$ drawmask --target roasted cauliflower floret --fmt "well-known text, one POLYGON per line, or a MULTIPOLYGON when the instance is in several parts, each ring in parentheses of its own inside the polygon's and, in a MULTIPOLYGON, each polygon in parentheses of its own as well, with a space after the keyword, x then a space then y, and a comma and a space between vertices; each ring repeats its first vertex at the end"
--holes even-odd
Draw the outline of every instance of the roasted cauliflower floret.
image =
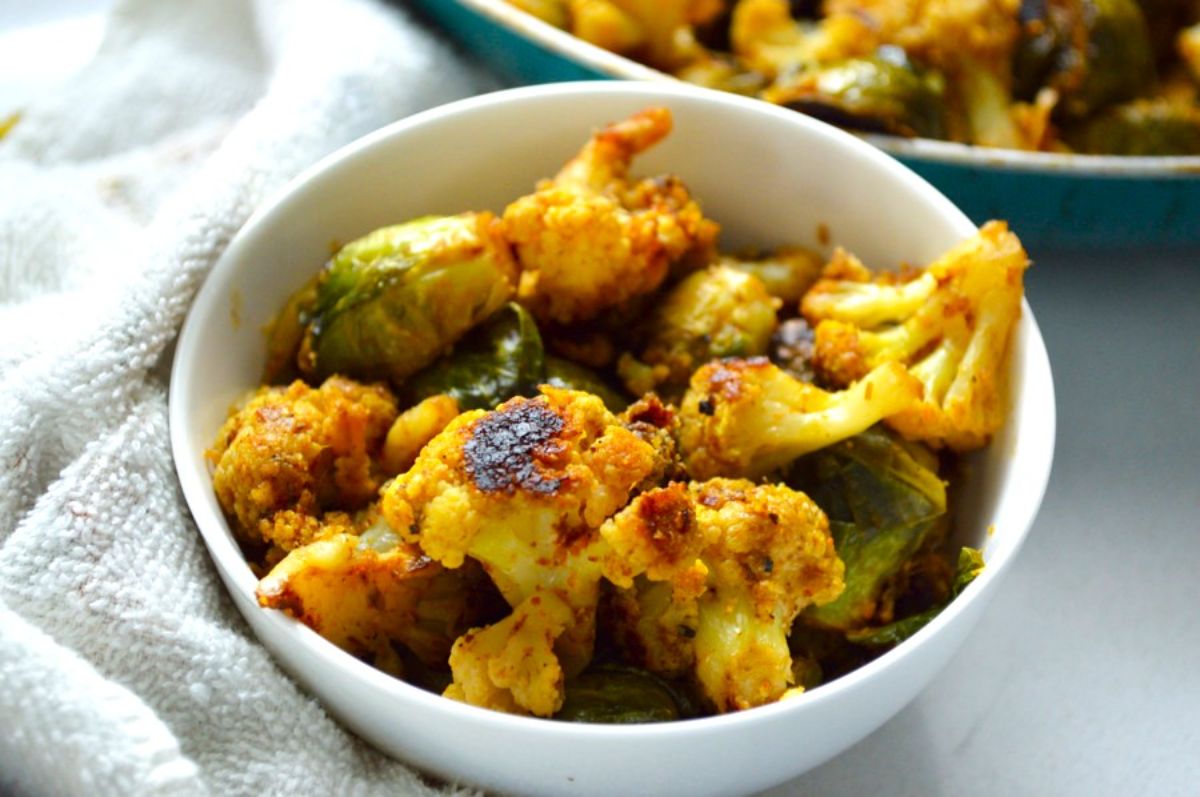
POLYGON ((790 0, 740 0, 734 8, 730 24, 731 49, 746 65, 771 79, 833 60, 869 54, 877 44, 872 31, 864 21, 853 15, 840 15, 813 23, 804 23, 792 18, 790 0))
POLYGON ((761 280, 753 274, 724 265, 715 265, 689 275, 673 287, 655 307, 646 332, 646 344, 638 360, 626 353, 618 363, 618 371, 631 393, 642 395, 663 385, 680 391, 699 365, 717 358, 765 355, 777 322, 776 312, 781 302, 770 294, 761 280))
POLYGON ((320 523, 303 523, 303 517, 317 518, 328 510, 355 510, 375 497, 382 480, 377 461, 385 436, 397 413, 396 403, 388 389, 332 376, 316 389, 298 380, 287 387, 261 387, 225 422, 207 456, 213 467, 213 485, 220 503, 243 539, 254 542, 265 541, 289 551, 311 540, 320 523), (285 522, 274 523, 274 515, 283 512, 297 513, 285 522))
POLYGON ((800 381, 763 358, 716 361, 696 370, 681 406, 679 440, 681 453, 692 478, 719 476, 756 476, 766 474, 798 457, 850 437, 913 405, 920 396, 921 384, 896 363, 885 363, 841 392, 830 392, 800 381))
POLYGON ((723 712, 742 709, 778 700, 792 683, 792 663, 787 639, 793 620, 806 606, 834 600, 843 588, 843 565, 836 553, 826 517, 807 496, 781 485, 757 485, 745 480, 715 479, 686 486, 678 483, 644 493, 602 527, 601 534, 614 553, 606 560, 606 575, 623 590, 614 602, 613 623, 619 645, 641 666, 674 677, 690 672, 716 710, 723 712))
POLYGON ((487 627, 470 630, 456 641, 450 655, 450 665, 455 680, 444 692, 444 696, 474 705, 514 713, 531 713, 537 716, 550 716, 561 707, 564 697, 565 674, 554 649, 578 613, 565 598, 554 592, 537 592, 516 606, 509 617, 487 627))
POLYGON ((515 247, 521 270, 517 297, 541 320, 566 324, 587 320, 638 295, 655 290, 665 278, 672 264, 688 256, 706 260, 717 235, 717 224, 706 219, 681 182, 669 176, 632 183, 626 177, 632 157, 658 142, 671 131, 671 114, 666 108, 651 108, 603 129, 551 180, 542 182, 534 193, 510 203, 503 216, 506 237, 515 247))
POLYGON ((476 596, 483 574, 477 570, 446 570, 426 556, 415 545, 401 542, 391 530, 374 528, 361 535, 341 533, 307 544, 290 552, 259 584, 256 593, 261 606, 281 610, 300 620, 334 644, 355 655, 372 655, 378 660, 388 660, 395 656, 390 644, 399 641, 427 665, 444 667, 454 641, 478 618, 476 596))
POLYGON ((1030 262, 1017 237, 1001 222, 992 222, 918 273, 872 275, 860 262, 844 252, 834 257, 824 276, 806 295, 801 310, 815 330, 814 361, 820 374, 835 385, 848 385, 886 364, 902 364, 922 385, 922 399, 900 412, 888 415, 888 423, 906 437, 962 452, 983 446, 1003 423, 1006 359, 1012 331, 1020 316, 1023 274, 1030 262))
MULTIPOLYGON (((571 608, 572 617, 555 640, 555 652, 568 676, 579 671, 591 659, 600 576, 597 528, 628 502, 632 490, 661 466, 661 454, 606 410, 601 400, 592 394, 543 386, 538 398, 514 398, 491 412, 471 411, 459 416, 424 448, 413 466, 384 489, 382 507, 387 523, 447 568, 458 568, 470 557, 481 563, 509 604, 515 608, 535 597, 544 601, 555 595, 571 608)), ((544 703, 518 704, 528 711, 541 714, 544 703)), ((463 673, 455 669, 455 681, 461 684, 463 673)))

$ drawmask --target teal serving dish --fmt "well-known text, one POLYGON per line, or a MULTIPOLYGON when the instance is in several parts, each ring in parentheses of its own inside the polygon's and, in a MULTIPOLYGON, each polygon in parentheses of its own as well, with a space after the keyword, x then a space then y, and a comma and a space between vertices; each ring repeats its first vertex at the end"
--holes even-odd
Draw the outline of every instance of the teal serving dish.
MULTIPOLYGON (((864 137, 908 166, 943 192, 978 224, 989 219, 1006 219, 1031 248, 1126 248, 1200 246, 1200 157, 1133 157, 1072 155, 989 149, 941 141, 872 135, 864 137)), ((671 80, 675 78, 582 41, 498 0, 409 0, 462 46, 508 80, 526 84, 593 79, 671 80)))

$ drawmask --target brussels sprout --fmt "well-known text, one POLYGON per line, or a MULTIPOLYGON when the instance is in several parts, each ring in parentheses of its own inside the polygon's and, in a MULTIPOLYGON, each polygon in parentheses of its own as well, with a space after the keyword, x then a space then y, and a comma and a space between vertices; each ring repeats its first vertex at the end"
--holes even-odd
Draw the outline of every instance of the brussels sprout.
MULTIPOLYGON (((648 330, 649 341, 642 353, 643 364, 662 368, 663 373, 654 377, 654 381, 672 386, 684 386, 696 368, 710 360, 728 357, 750 357, 765 354, 777 322, 776 313, 779 301, 770 295, 760 279, 747 271, 719 264, 691 274, 674 286, 655 309, 648 330)), ((629 377, 638 368, 636 363, 627 361, 617 366, 628 383, 634 381, 641 389, 649 386, 629 377)), ((646 390, 634 389, 640 395, 646 390)))
POLYGON ((1086 116, 1108 105, 1132 99, 1145 91, 1154 80, 1155 58, 1145 17, 1136 0, 1026 0, 1022 7, 1023 32, 1014 55, 1015 96, 1031 99, 1043 85, 1053 87, 1061 97, 1057 110, 1060 116, 1073 119, 1086 116))
POLYGON ((841 126, 865 131, 935 138, 945 138, 944 81, 940 73, 930 69, 919 69, 909 61, 899 47, 882 47, 875 56, 848 59, 801 73, 791 80, 782 82, 765 93, 767 99, 841 126))
POLYGON ((815 252, 799 247, 782 247, 771 252, 753 256, 722 256, 718 261, 720 265, 729 267, 757 276, 771 295, 788 304, 797 303, 817 279, 824 265, 824 260, 815 252))
POLYGON ((1200 155, 1200 107, 1158 100, 1144 100, 1110 108, 1098 115, 1063 131, 1064 140, 1075 150, 1083 153, 1137 156, 1200 155))
POLYGON ((548 354, 545 359, 545 370, 543 382, 555 387, 586 391, 601 398, 610 412, 618 413, 624 410, 630 402, 627 396, 621 391, 611 386, 596 373, 585 367, 568 360, 548 354))
POLYGON ((555 719, 578 722, 621 724, 670 721, 693 715, 686 699, 666 682, 647 671, 619 665, 603 664, 591 668, 565 684, 565 700, 555 719))
POLYGON ((849 630, 862 627, 871 620, 884 583, 900 571, 911 556, 943 530, 946 517, 946 485, 936 474, 936 458, 927 450, 876 427, 848 440, 804 458, 793 465, 787 481, 808 493, 828 515, 836 548, 845 565, 845 591, 832 603, 809 607, 803 615, 807 620, 823 627, 849 630))
POLYGON ((985 567, 981 551, 964 546, 960 551, 954 580, 952 584, 948 600, 941 604, 883 626, 852 631, 846 634, 847 640, 855 644, 871 647, 891 647, 910 637, 926 625, 935 617, 975 579, 985 567))
POLYGON ((459 411, 471 409, 492 409, 504 401, 518 395, 533 396, 545 373, 545 361, 542 341, 533 317, 520 305, 509 303, 481 326, 473 330, 456 345, 451 353, 408 380, 402 389, 405 398, 414 403, 434 395, 445 394, 457 400, 459 411))
POLYGON ((271 323, 267 332, 267 360, 264 368, 263 381, 269 384, 286 384, 298 376, 296 358, 317 300, 317 290, 319 275, 315 275, 307 283, 289 297, 284 306, 271 323))
POLYGON ((517 270, 506 242, 500 237, 490 214, 469 213, 450 217, 425 217, 376 231, 343 247, 321 272, 313 314, 299 355, 300 370, 319 380, 336 373, 360 379, 391 379, 399 382, 434 361, 465 332, 503 306, 512 293, 517 270))

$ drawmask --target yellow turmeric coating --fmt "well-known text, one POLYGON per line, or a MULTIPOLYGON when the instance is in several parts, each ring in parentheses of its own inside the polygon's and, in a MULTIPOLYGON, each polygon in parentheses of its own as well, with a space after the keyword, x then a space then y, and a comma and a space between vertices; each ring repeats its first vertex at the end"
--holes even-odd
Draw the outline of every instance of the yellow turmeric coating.
POLYGON ((360 384, 334 376, 316 389, 298 380, 287 387, 262 387, 226 421, 207 456, 213 467, 213 485, 220 504, 234 522, 238 534, 248 541, 265 541, 290 550, 314 538, 319 525, 305 518, 316 518, 328 510, 355 510, 371 500, 382 482, 374 458, 396 414, 396 401, 385 387, 360 384), (289 511, 297 514, 285 516, 276 524, 275 514, 289 511))
POLYGON ((654 291, 665 279, 672 264, 688 256, 707 261, 719 228, 702 213, 684 185, 674 176, 631 183, 626 177, 632 158, 661 140, 671 129, 671 114, 666 108, 652 108, 600 130, 553 179, 542 183, 534 193, 516 200, 506 208, 503 218, 506 238, 514 245, 521 270, 517 298, 541 320, 566 324, 587 320, 636 296, 654 291))

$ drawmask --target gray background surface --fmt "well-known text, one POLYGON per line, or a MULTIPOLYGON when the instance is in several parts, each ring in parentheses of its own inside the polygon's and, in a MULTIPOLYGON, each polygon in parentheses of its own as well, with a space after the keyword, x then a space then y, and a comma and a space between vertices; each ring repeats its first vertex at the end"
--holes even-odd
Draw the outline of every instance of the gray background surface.
POLYGON ((1028 272, 1027 295, 1047 344, 1057 393, 1058 430, 1054 467, 1044 503, 1027 542, 979 626, 927 691, 877 732, 823 766, 769 793, 773 797, 797 795, 1195 795, 1200 794, 1200 251, 1064 253, 1031 251, 1036 265, 1028 272))

